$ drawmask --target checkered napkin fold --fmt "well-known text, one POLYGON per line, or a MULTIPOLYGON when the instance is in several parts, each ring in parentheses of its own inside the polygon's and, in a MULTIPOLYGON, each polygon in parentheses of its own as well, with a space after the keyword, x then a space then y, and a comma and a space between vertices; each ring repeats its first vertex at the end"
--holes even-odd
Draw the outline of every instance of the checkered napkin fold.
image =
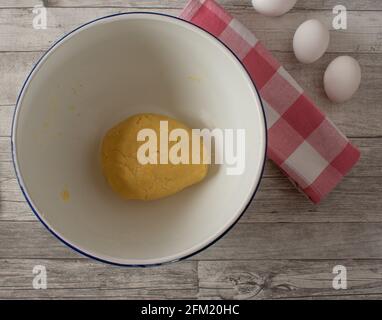
POLYGON ((231 49, 243 63, 259 90, 265 110, 268 128, 268 157, 275 162, 297 187, 314 203, 319 203, 341 180, 359 160, 360 153, 323 113, 316 106, 305 94, 303 90, 263 45, 256 38, 248 29, 230 15, 213 0, 190 0, 181 14, 181 18, 201 27, 217 37, 231 49))

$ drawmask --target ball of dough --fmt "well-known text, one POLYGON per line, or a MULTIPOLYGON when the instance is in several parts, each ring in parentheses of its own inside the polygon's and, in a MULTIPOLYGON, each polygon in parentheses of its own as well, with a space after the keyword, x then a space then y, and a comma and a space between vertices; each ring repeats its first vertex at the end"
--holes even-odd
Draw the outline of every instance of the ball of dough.
MULTIPOLYGON (((114 191, 125 199, 152 200, 158 199, 169 196, 203 180, 206 176, 208 171, 208 164, 197 164, 182 164, 174 164, 170 161, 166 164, 160 164, 160 121, 167 121, 169 133, 175 129, 182 129, 186 130, 189 136, 189 146, 192 147, 192 130, 185 125, 171 118, 165 116, 153 114, 138 114, 127 119, 109 130, 103 140, 101 148, 101 162, 103 172, 109 184, 114 191), (151 129, 155 131, 157 138, 157 164, 148 163, 143 165, 138 159, 138 150, 146 141, 138 141, 138 133, 143 129, 151 129)), ((200 151, 200 159, 203 159, 204 146, 201 140, 200 151)), ((168 142, 168 148, 169 152, 176 142, 168 142)), ((190 150, 190 161, 193 153, 190 150)))

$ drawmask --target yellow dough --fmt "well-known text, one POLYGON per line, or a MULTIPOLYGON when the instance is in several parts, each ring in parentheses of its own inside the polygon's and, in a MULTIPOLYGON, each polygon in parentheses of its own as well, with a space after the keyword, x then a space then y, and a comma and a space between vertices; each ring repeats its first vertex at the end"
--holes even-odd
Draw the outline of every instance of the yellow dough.
MULTIPOLYGON (((160 121, 168 121, 168 131, 170 132, 174 129, 185 129, 189 135, 189 146, 192 147, 192 140, 191 129, 185 125, 169 117, 155 114, 139 114, 129 118, 118 124, 107 132, 102 142, 101 153, 101 162, 103 172, 109 184, 114 191, 126 199, 149 200, 158 199, 169 196, 203 180, 206 176, 208 171, 208 164, 172 164, 169 160, 169 164, 159 164, 160 154, 160 121), (154 130, 157 136, 157 147, 158 157, 157 164, 142 164, 138 161, 137 154, 139 147, 147 141, 138 141, 138 132, 142 129, 150 129, 154 130)), ((203 159, 204 146, 201 142, 200 149, 200 158, 203 159)), ((168 142, 168 149, 169 151, 176 142, 168 142)))

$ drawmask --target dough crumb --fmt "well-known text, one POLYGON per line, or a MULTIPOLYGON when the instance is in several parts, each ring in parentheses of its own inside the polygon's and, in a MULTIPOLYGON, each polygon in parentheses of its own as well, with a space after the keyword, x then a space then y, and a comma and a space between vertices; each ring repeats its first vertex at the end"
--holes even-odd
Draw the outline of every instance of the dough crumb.
POLYGON ((68 202, 70 199, 70 194, 68 190, 66 189, 64 189, 61 193, 61 195, 60 193, 62 199, 64 202, 68 202))

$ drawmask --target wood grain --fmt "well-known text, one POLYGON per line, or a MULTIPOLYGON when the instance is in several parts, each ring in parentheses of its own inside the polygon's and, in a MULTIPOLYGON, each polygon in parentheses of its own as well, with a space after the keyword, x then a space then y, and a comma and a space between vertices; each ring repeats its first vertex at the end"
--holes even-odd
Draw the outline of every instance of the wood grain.
MULTIPOLYGON (((0 44, 0 51, 34 51, 45 50, 57 39, 81 24, 103 16, 121 12, 130 12, 135 10, 130 8, 111 7, 85 8, 54 8, 48 9, 48 30, 33 30, 32 23, 34 15, 30 9, 0 9, 0 25, 2 25, 2 40, 0 44), (12 23, 9 22, 12 17, 12 23)), ((247 8, 235 7, 230 10, 233 16, 237 18, 251 30, 255 32, 256 36, 265 43, 270 50, 287 51, 292 51, 292 38, 297 27, 308 18, 318 18, 330 28, 334 16, 326 10, 297 10, 277 19, 272 19, 258 14, 253 10, 247 8)), ((378 53, 382 52, 381 33, 382 28, 380 24, 381 12, 377 11, 349 11, 348 16, 348 29, 344 31, 331 31, 331 41, 328 52, 357 53, 378 53)), ((180 9, 161 9, 160 12, 178 16, 180 9)), ((148 12, 159 11, 155 8, 146 8, 148 12)))
POLYGON ((60 36, 87 21, 112 13, 141 10, 162 12, 177 15, 187 0, 1 0, 0 5, 0 299, 42 298, 117 299, 183 299, 382 299, 382 125, 382 0, 347 0, 345 4, 348 10, 348 31, 331 31, 331 43, 327 54, 315 64, 303 66, 296 61, 292 52, 291 40, 296 27, 305 19, 318 18, 330 26, 333 15, 331 9, 338 4, 338 0, 300 0, 290 13, 278 19, 267 18, 256 13, 249 0, 224 0, 218 1, 253 31, 296 79, 319 106, 362 151, 362 160, 321 205, 315 207, 298 192, 273 164, 268 162, 259 192, 238 224, 222 239, 202 253, 187 261, 152 269, 127 269, 107 266, 81 256, 62 244, 39 223, 24 200, 16 180, 11 159, 10 137, 11 121, 18 92, 30 69, 47 48, 60 36), (362 85, 356 96, 346 104, 336 105, 329 102, 322 89, 323 72, 330 61, 340 54, 350 54, 360 61, 363 71, 362 85), (32 28, 33 6, 43 1, 48 8, 48 30, 36 30, 32 28), (348 268, 348 290, 336 291, 331 286, 333 265, 342 264, 348 268), (45 265, 48 273, 48 290, 32 290, 32 270, 35 265, 45 265))
MULTIPOLYGON (((227 260, 242 259, 246 260, 257 259, 382 259, 382 223, 242 223, 236 225, 230 232, 212 246, 201 253, 189 259, 191 260, 227 260)), ((51 258, 80 259, 80 255, 57 240, 37 221, 29 222, 14 222, 0 221, 0 257, 5 259, 16 259, 20 257, 30 259, 51 258)))
POLYGON ((0 162, 9 162, 12 160, 11 151, 11 147, 10 138, 8 137, 0 137, 0 162))
POLYGON ((0 299, 22 299, 26 298, 33 299, 41 298, 46 299, 52 299, 56 298, 63 299, 67 298, 76 299, 164 299, 168 298, 187 299, 195 298, 198 290, 197 263, 189 261, 171 265, 167 265, 161 268, 151 269, 138 268, 132 269, 122 269, 86 260, 69 260, 61 259, 57 260, 41 259, 0 259, 0 299), (47 290, 34 290, 32 284, 34 275, 32 272, 35 265, 45 266, 47 275, 47 290))
POLYGON ((119 269, 82 259, 0 259, 0 299, 46 298, 55 299, 162 299, 166 298, 191 299, 290 299, 315 298, 353 299, 363 297, 378 299, 382 297, 382 260, 376 260, 240 260, 218 261, 190 261, 153 269, 119 269), (335 265, 342 265, 347 268, 348 282, 348 290, 333 290, 332 285, 333 275, 332 270, 335 265), (33 268, 37 265, 45 266, 47 274, 47 290, 32 290, 33 268))
POLYGON ((377 259, 382 257, 382 224, 377 223, 275 223, 254 223, 250 224, 238 224, 221 240, 216 243, 213 247, 208 249, 197 256, 199 260, 257 259, 377 259))
POLYGON ((198 268, 199 280, 199 298, 210 299, 250 299, 323 298, 354 299, 360 296, 373 296, 377 298, 382 298, 382 261, 378 260, 369 261, 341 260, 328 260, 324 261, 316 260, 261 260, 254 261, 201 261, 198 268), (332 284, 334 276, 332 268, 337 265, 345 266, 347 270, 348 284, 347 290, 334 290, 332 284))

